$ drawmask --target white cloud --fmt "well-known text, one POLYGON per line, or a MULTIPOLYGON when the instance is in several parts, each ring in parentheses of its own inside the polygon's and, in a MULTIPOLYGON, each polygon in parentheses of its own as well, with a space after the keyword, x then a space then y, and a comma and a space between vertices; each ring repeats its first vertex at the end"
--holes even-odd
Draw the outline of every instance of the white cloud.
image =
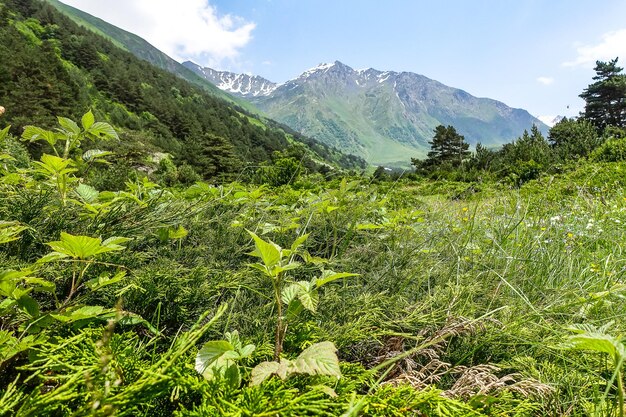
POLYGON ((97 0, 62 0, 66 3, 140 36, 173 58, 179 60, 192 59, 201 64, 216 67, 226 60, 234 61, 243 47, 252 39, 252 34, 255 24, 230 14, 222 15, 206 0, 111 0, 107 1, 97 0))
POLYGON ((537 81, 538 82, 544 85, 549 85, 553 84, 555 78, 542 76, 536 79, 537 81))
POLYGON ((580 45, 576 48, 578 56, 572 61, 564 62, 562 66, 571 67, 575 67, 580 66, 592 68, 597 60, 601 60, 605 61, 619 57, 626 60, 626 29, 609 32, 604 34, 600 43, 592 45, 580 45))

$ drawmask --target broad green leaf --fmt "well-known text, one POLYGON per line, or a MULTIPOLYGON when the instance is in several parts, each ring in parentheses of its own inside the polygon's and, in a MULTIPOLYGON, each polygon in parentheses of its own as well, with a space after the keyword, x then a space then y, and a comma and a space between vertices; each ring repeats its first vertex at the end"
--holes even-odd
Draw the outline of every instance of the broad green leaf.
POLYGON ((109 162, 103 159, 106 156, 114 155, 114 153, 109 151, 105 151, 96 149, 92 149, 83 153, 82 158, 85 162, 94 162, 107 163, 109 162))
POLYGON ((335 346, 332 342, 324 341, 326 342, 317 343, 304 350, 296 359, 292 361, 281 358, 280 363, 274 361, 270 362, 266 361, 259 364, 252 370, 250 385, 254 386, 259 385, 273 374, 277 375, 284 380, 288 377, 293 374, 324 375, 340 378, 341 374, 335 346))
POLYGON ((245 346, 239 351, 239 354, 240 358, 246 358, 251 356, 255 349, 256 348, 254 344, 249 344, 245 346))
POLYGON ((301 302, 303 307, 312 312, 315 312, 319 301, 318 294, 315 289, 309 289, 308 291, 300 293, 298 296, 299 301, 301 302))
POLYGON ((99 193, 95 188, 86 184, 81 183, 74 191, 79 197, 82 201, 88 203, 92 203, 98 199, 99 193))
POLYGON ((41 162, 37 161, 33 162, 38 166, 37 172, 50 176, 53 175, 58 176, 78 171, 73 166, 73 162, 70 160, 47 154, 43 154, 41 158, 41 162))
POLYGON ((177 229, 169 228, 168 233, 169 240, 170 239, 181 239, 187 236, 188 232, 183 226, 179 226, 177 229))
POLYGON ((315 312, 318 302, 317 291, 311 287, 311 283, 304 281, 299 281, 288 286, 283 289, 281 296, 282 301, 287 305, 291 304, 296 299, 300 301, 303 307, 310 311, 315 312))
POLYGON ((58 140, 58 136, 56 133, 34 126, 26 126, 22 135, 22 139, 32 142, 39 140, 44 140, 52 146, 54 146, 58 140))
POLYGON ((206 342, 196 355, 195 367, 196 371, 204 376, 205 372, 209 369, 212 364, 229 351, 234 351, 234 348, 232 344, 224 340, 215 340, 206 342))
POLYGON ((77 123, 72 120, 68 118, 62 117, 57 117, 58 121, 58 122, 66 131, 71 133, 73 135, 78 135, 80 132, 80 128, 77 124, 77 123))
POLYGON ((73 322, 80 320, 95 318, 105 313, 115 313, 115 309, 106 309, 101 306, 83 306, 78 308, 72 309, 60 314, 51 314, 51 316, 59 321, 68 323, 73 322))
POLYGON ((326 284, 342 278, 357 276, 360 274, 341 272, 343 273, 337 273, 331 270, 324 270, 321 277, 316 279, 315 284, 318 288, 326 284))
POLYGON ((54 262, 68 257, 68 255, 62 253, 56 252, 52 252, 45 255, 39 259, 38 258, 37 263, 45 263, 54 262))
POLYGON ((259 385, 273 374, 277 373, 280 367, 280 363, 273 361, 266 361, 260 363, 252 369, 251 375, 250 386, 257 386, 259 385))
POLYGON ((266 267, 272 268, 280 262, 281 258, 281 248, 273 242, 267 242, 262 239, 252 232, 248 230, 248 232, 253 239, 255 244, 255 250, 249 255, 255 256, 261 258, 266 267))
POLYGON ((278 265, 273 268, 272 269, 272 273, 273 275, 277 275, 282 272, 295 269, 302 265, 298 262, 291 262, 285 265, 278 265))
POLYGON ((333 376, 339 378, 341 377, 341 373, 335 345, 329 341, 325 341, 312 345, 303 351, 293 362, 294 372, 312 375, 322 375, 333 376))
POLYGON ((328 263, 328 260, 320 257, 314 256, 313 256, 307 251, 303 251, 301 254, 306 263, 311 263, 315 265, 319 265, 323 264, 328 263))
POLYGON ((34 318, 39 316, 39 304, 32 297, 27 294, 25 294, 16 299, 17 304, 21 309, 34 318))
POLYGON ((5 297, 12 297, 17 284, 26 279, 32 274, 32 271, 28 269, 18 271, 9 269, 0 271, 0 295, 3 295, 5 297))
MULTIPOLYGON (((151 332, 156 335, 160 332, 150 323, 137 314, 129 312, 124 312, 124 316, 117 321, 121 325, 131 325, 131 326, 135 325, 140 324, 144 326, 151 332)), ((116 317, 117 316, 118 312, 115 312, 116 317)))
POLYGON ((119 237, 111 237, 103 242, 98 238, 94 238, 87 236, 75 236, 62 232, 59 241, 48 242, 47 245, 52 248, 54 252, 45 256, 38 262, 49 262, 55 260, 60 259, 56 253, 75 259, 88 259, 100 254, 113 251, 119 251, 126 248, 119 243, 124 243, 130 240, 129 238, 119 237))
POLYGON ((238 350, 237 351, 241 349, 241 343, 238 331, 234 330, 233 332, 226 332, 225 335, 225 339, 232 345, 233 345, 234 350, 238 350))
POLYGON ((221 375, 230 387, 237 389, 241 384, 241 377, 238 365, 231 361, 229 365, 225 366, 221 371, 221 375))
POLYGON ((28 335, 24 337, 16 338, 8 331, 4 330, 0 330, 0 365, 4 362, 10 359, 21 352, 25 351, 44 342, 45 340, 45 336, 39 335, 28 335))
POLYGON ((310 234, 305 234, 303 235, 298 237, 292 244, 290 248, 292 252, 296 252, 299 247, 308 239, 309 235, 310 234))
POLYGON ((96 138, 101 139, 114 139, 119 140, 119 136, 110 124, 103 122, 96 122, 88 129, 86 129, 86 133, 96 138))
POLYGON ((41 278, 31 277, 25 277, 24 280, 25 283, 33 288, 33 291, 37 291, 53 293, 55 292, 56 286, 54 283, 41 278))
POLYGON ((0 130, 0 144, 5 140, 7 136, 11 126, 10 125, 4 128, 5 129, 0 130))
POLYGON ((126 271, 119 271, 115 276, 111 277, 107 274, 103 274, 98 277, 86 282, 85 284, 90 290, 94 291, 98 290, 103 287, 117 283, 124 279, 126 275, 126 271))
POLYGON ((99 254, 102 248, 102 242, 100 238, 94 238, 87 236, 76 236, 63 232, 62 231, 60 238, 62 240, 49 242, 46 244, 57 252, 68 256, 75 259, 87 259, 99 254))
POLYGON ((3 314, 14 307, 17 304, 15 300, 8 298, 6 298, 0 302, 0 314, 3 314))
POLYGON ((89 130, 93 124, 94 124, 95 120, 94 116, 91 110, 90 110, 82 116, 81 121, 82 126, 84 130, 89 130))
POLYGON ((290 320, 295 319, 304 309, 304 307, 302 303, 299 299, 295 299, 289 303, 285 314, 289 321, 290 320))
POLYGON ((269 274, 268 270, 267 269, 265 266, 258 263, 254 263, 250 264, 247 264, 247 266, 258 270, 265 274, 269 274))
POLYGON ((281 295, 281 299, 284 304, 289 305, 293 301, 297 299, 300 293, 307 290, 301 285, 301 282, 297 282, 283 288, 281 295))
POLYGON ((215 197, 219 196, 219 190, 218 188, 207 183, 202 182, 198 182, 188 188, 185 192, 185 196, 188 198, 197 198, 205 196, 215 196, 215 197))
POLYGON ((120 245, 122 244, 131 241, 132 239, 130 238, 114 236, 109 238, 102 242, 102 247, 108 249, 105 251, 119 251, 125 249, 125 247, 120 245))
POLYGON ((590 325, 575 325, 568 328, 569 330, 578 333, 568 337, 566 341, 566 348, 578 350, 587 350, 606 353, 610 355, 614 358, 619 357, 624 357, 626 354, 624 344, 616 338, 606 333, 608 325, 600 328, 596 328, 590 325))
POLYGON ((17 222, 12 222, 0 221, 0 244, 5 243, 19 239, 19 234, 23 231, 27 229, 27 227, 21 225, 17 222))

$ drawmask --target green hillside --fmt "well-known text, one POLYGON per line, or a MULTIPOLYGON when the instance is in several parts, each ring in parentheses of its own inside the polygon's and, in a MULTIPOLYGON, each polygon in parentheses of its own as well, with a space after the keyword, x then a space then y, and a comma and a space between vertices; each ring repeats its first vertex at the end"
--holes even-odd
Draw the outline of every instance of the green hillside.
POLYGON ((375 165, 408 167, 410 158, 420 158, 426 155, 435 127, 441 124, 455 126, 473 146, 478 143, 490 147, 498 147, 511 142, 536 125, 543 133, 547 132, 547 126, 524 110, 511 108, 497 100, 475 97, 462 90, 447 86, 437 81, 418 74, 407 72, 381 71, 373 69, 356 70, 338 61, 333 63, 321 64, 282 84, 277 84, 260 77, 203 68, 189 61, 182 64, 226 91, 250 101, 271 117, 307 135, 345 151, 360 156, 375 165))
MULTIPOLYGON (((91 107, 98 117, 105 119, 121 129, 122 145, 114 145, 120 157, 115 161, 131 167, 145 165, 150 154, 163 153, 172 155, 176 164, 188 166, 203 177, 240 175, 246 166, 270 160, 276 151, 283 151, 294 146, 293 135, 274 122, 263 121, 228 102, 119 48, 112 42, 78 25, 48 4, 35 1, 7 1, 2 5, 0 31, 3 41, 0 45, 0 102, 6 109, 6 120, 17 135, 28 123, 49 127, 55 125, 55 116, 60 115, 77 119, 91 107)), ((317 160, 325 163, 356 167, 362 164, 312 140, 299 136, 300 142, 305 141, 310 145, 301 145, 308 160, 317 160)))
POLYGON ((160 68, 168 71, 194 84, 199 86, 217 96, 229 101, 231 101, 248 110, 258 112, 249 102, 239 99, 228 94, 217 88, 212 84, 185 67, 162 52, 137 35, 128 32, 80 10, 62 3, 57 0, 45 0, 71 19, 76 23, 110 40, 117 46, 128 51, 137 57, 143 59, 160 68))

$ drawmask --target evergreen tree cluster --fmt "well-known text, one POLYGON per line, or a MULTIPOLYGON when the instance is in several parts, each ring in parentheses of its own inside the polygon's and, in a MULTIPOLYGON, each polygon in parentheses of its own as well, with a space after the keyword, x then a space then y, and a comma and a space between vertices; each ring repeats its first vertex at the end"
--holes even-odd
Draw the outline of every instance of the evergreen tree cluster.
POLYGON ((553 172, 566 164, 585 159, 602 162, 612 162, 626 159, 626 84, 626 75, 615 59, 608 62, 598 61, 595 68, 596 74, 593 78, 594 82, 579 96, 586 100, 585 110, 579 118, 563 119, 550 129, 547 140, 536 126, 511 143, 506 144, 499 149, 489 149, 478 143, 473 154, 469 150, 469 145, 453 126, 439 126, 435 129, 430 152, 425 160, 411 159, 417 173, 435 178, 447 178, 459 180, 474 180, 487 177, 499 180, 508 180, 517 185, 536 178, 543 172, 553 172))

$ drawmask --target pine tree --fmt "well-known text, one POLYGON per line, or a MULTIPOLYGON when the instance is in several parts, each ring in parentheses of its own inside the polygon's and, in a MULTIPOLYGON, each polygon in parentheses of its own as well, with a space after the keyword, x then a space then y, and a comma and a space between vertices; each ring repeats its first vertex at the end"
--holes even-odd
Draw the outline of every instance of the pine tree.
POLYGON ((463 160, 468 158, 471 154, 469 150, 469 144, 464 141, 464 136, 460 135, 453 126, 449 125, 447 127, 440 125, 434 129, 435 134, 432 141, 428 141, 431 146, 431 150, 428 154, 428 160, 432 163, 436 165, 447 163, 454 167, 460 166, 463 160))
POLYGON ((560 159, 565 160, 575 160, 579 158, 588 156, 595 148, 601 144, 602 140, 598 135, 594 126, 588 120, 582 119, 570 119, 564 118, 551 128, 548 135, 548 139, 552 147, 560 159))
POLYGON ((621 73, 623 68, 617 66, 618 57, 608 62, 597 61, 594 69, 597 75, 593 77, 594 82, 587 87, 580 96, 586 102, 584 114, 584 118, 590 121, 597 129, 601 131, 607 126, 626 127, 626 75, 621 73))

